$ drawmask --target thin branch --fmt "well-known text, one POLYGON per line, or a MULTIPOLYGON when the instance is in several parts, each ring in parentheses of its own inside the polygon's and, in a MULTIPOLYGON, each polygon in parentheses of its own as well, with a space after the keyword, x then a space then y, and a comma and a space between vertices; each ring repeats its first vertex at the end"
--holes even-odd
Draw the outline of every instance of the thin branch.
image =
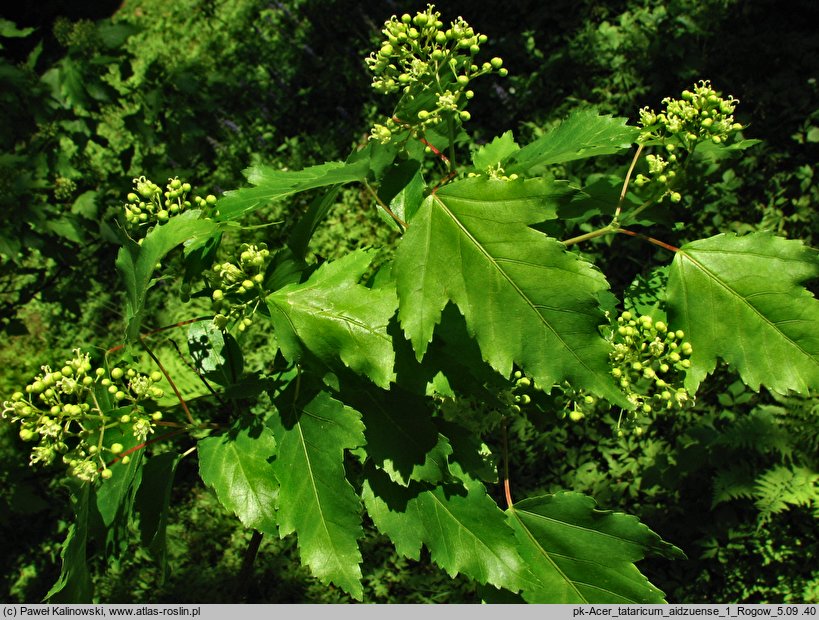
POLYGON ((253 565, 263 538, 263 533, 254 529, 247 548, 245 552, 241 568, 237 576, 237 594, 236 598, 241 601, 246 599, 251 582, 252 571, 253 565))
POLYGON ((623 202, 624 202, 631 176, 644 147, 644 145, 640 144, 634 156, 626 176, 621 192, 616 210, 614 216, 613 221, 617 221, 621 212, 623 202))
POLYGON ((572 245, 595 238, 603 236, 617 230, 609 226, 607 226, 600 229, 574 237, 562 242, 566 246, 572 245))
POLYGON ((166 378, 174 391, 183 409, 190 424, 194 425, 195 423, 184 399, 165 368, 143 339, 141 342, 147 352, 152 359, 158 366, 160 370, 166 378))
POLYGON ((186 429, 178 429, 173 431, 160 435, 126 450, 119 454, 110 462, 106 465, 109 467, 118 462, 124 457, 128 456, 133 453, 150 445, 164 440, 183 433, 186 429))

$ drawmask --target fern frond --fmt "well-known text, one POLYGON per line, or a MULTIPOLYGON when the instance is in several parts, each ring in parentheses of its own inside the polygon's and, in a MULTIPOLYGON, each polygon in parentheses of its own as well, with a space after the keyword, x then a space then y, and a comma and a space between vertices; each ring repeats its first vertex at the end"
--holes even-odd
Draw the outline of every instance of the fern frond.
POLYGON ((793 434, 787 430, 777 417, 780 408, 771 406, 762 406, 755 408, 749 415, 738 418, 734 423, 722 430, 721 435, 714 445, 745 451, 751 451, 758 454, 776 453, 784 459, 790 459, 793 453, 795 439, 793 434))
POLYGON ((803 467, 795 467, 775 466, 768 470, 758 477, 754 487, 755 503, 760 512, 760 523, 764 523, 774 514, 785 511, 792 506, 809 506, 819 504, 819 473, 803 467))
POLYGON ((713 487, 712 508, 721 503, 738 499, 753 499, 755 495, 755 477, 750 464, 746 462, 740 462, 716 473, 713 480, 713 487))

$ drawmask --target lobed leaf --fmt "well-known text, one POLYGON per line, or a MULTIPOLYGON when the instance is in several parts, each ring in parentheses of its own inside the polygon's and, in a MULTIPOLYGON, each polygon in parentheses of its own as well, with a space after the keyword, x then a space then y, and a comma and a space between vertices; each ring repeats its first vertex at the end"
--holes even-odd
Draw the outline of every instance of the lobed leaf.
POLYGON ((474 165, 476 169, 483 171, 495 166, 505 159, 508 159, 511 155, 520 150, 520 148, 515 141, 511 131, 507 131, 501 135, 497 137, 491 142, 483 146, 473 154, 472 159, 474 165))
POLYGON ((518 552, 513 532, 506 523, 504 514, 487 494, 481 482, 467 479, 464 487, 459 484, 429 488, 414 484, 408 489, 390 482, 379 472, 372 471, 364 485, 363 496, 368 513, 379 531, 390 537, 398 552, 407 557, 419 560, 422 544, 429 549, 431 559, 453 577, 461 573, 482 584, 488 583, 516 592, 526 587, 533 587, 536 582, 518 552))
POLYGON ((613 154, 631 147, 640 132, 639 128, 626 125, 628 119, 599 114, 592 110, 576 110, 559 125, 538 139, 507 157, 503 164, 506 173, 526 173, 537 167, 573 161, 597 156, 613 154))
POLYGON ((523 558, 541 583, 537 588, 524 589, 523 596, 530 603, 589 604, 629 603, 652 604, 664 603, 662 592, 650 584, 633 563, 649 555, 657 555, 669 558, 681 558, 685 555, 674 546, 665 542, 634 516, 595 509, 595 500, 579 493, 565 492, 552 495, 527 499, 513 505, 507 512, 509 525, 514 529, 523 558))
POLYGON ((261 165, 252 166, 243 172, 252 187, 229 191, 219 200, 218 207, 219 214, 217 219, 223 221, 236 219, 259 208, 286 197, 306 190, 364 180, 370 170, 370 162, 368 158, 360 158, 350 162, 329 162, 295 171, 287 170, 277 170, 269 166, 261 165))
POLYGON ((360 414, 331 397, 325 392, 321 392, 305 405, 290 403, 285 407, 280 407, 281 417, 273 416, 270 421, 278 444, 278 455, 273 467, 280 485, 278 517, 281 536, 296 532, 302 560, 319 579, 334 583, 359 600, 363 597, 360 564, 362 560, 357 541, 363 535, 359 497, 345 477, 344 451, 356 448, 365 443, 360 414))
POLYGON ((507 377, 516 363, 544 387, 566 380, 582 386, 624 407, 630 406, 611 378, 608 360, 609 346, 597 330, 605 320, 598 298, 609 287, 603 275, 590 264, 566 250, 560 242, 530 228, 529 224, 555 217, 555 201, 567 191, 565 185, 538 179, 510 182, 482 179, 469 179, 446 186, 427 199, 399 245, 393 270, 399 297, 399 320, 420 361, 425 353, 446 303, 453 300, 464 316, 470 333, 474 334, 484 359, 501 374, 507 377))
POLYGON ((671 324, 681 328, 692 345, 691 367, 685 380, 693 390, 715 368, 719 357, 736 369, 745 383, 756 391, 761 384, 778 393, 792 391, 806 394, 819 387, 819 303, 801 284, 819 274, 818 254, 798 241, 781 239, 763 231, 743 236, 722 234, 687 244, 675 255, 669 274, 667 297, 671 324))
POLYGON ((334 364, 339 359, 355 372, 365 376, 381 387, 388 387, 393 377, 394 354, 391 337, 387 333, 387 327, 396 307, 395 293, 390 286, 371 289, 357 283, 371 262, 371 255, 364 251, 356 251, 338 260, 323 264, 305 283, 288 285, 268 296, 267 303, 279 345, 284 356, 291 361, 297 360, 305 348, 326 364, 334 364))
POLYGON ((255 430, 243 429, 228 435, 214 436, 199 440, 198 447, 200 476, 205 484, 213 488, 219 500, 227 510, 237 515, 245 527, 252 528, 264 533, 277 534, 275 507, 279 490, 270 460, 276 453, 276 442, 271 431, 263 427, 255 430))

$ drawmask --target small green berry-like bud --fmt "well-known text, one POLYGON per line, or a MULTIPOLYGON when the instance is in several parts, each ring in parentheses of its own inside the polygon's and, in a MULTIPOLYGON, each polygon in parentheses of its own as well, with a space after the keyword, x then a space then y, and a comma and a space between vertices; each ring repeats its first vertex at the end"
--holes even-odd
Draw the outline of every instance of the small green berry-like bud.
POLYGON ((111 469, 106 468, 101 471, 100 475, 103 479, 107 480, 110 479, 113 475, 113 473, 111 469))
POLYGON ((35 438, 35 433, 29 429, 24 428, 19 431, 19 436, 21 440, 26 442, 30 441, 35 438))
POLYGON ((122 444, 120 443, 115 443, 111 445, 110 449, 113 454, 118 454, 122 452, 124 448, 122 444))
POLYGON ((501 68, 503 64, 503 60, 499 57, 495 57, 491 59, 490 63, 492 68, 496 69, 496 70, 501 68))
POLYGON ((460 112, 459 116, 462 121, 469 121, 471 118, 471 114, 467 111, 465 110, 460 112))
POLYGON ((150 374, 150 378, 154 383, 161 381, 163 377, 162 373, 158 371, 154 371, 150 374))
POLYGON ((118 367, 111 370, 111 377, 116 380, 117 380, 121 379, 124 375, 124 371, 120 368, 118 367))

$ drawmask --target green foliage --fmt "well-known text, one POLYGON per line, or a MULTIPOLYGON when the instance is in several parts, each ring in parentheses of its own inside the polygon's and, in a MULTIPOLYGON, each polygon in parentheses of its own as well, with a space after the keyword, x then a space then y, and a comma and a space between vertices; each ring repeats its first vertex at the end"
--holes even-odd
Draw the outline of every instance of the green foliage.
MULTIPOLYGON (((39 158, 37 178, 56 176, 47 201, 35 179, 9 196, 39 195, 16 226, 30 229, 33 253, 9 240, 1 245, 18 300, 28 298, 53 268, 72 269, 60 256, 83 243, 91 221, 101 270, 112 263, 110 243, 120 244, 114 264, 123 280, 125 336, 119 344, 107 340, 123 331, 119 321, 88 340, 107 354, 95 384, 80 395, 44 384, 48 370, 2 406, 21 438, 55 437, 52 460, 70 449, 91 465, 71 485, 75 509, 62 546, 62 571, 47 598, 78 601, 111 594, 97 569, 170 577, 186 551, 165 535, 205 506, 239 518, 228 559, 236 584, 211 595, 234 600, 246 595, 256 549, 292 559, 281 573, 316 579, 312 596, 338 601, 425 596, 398 591, 391 571, 431 563, 451 578, 455 598, 517 597, 528 602, 660 602, 666 597, 641 571, 678 599, 688 592, 656 558, 683 558, 656 530, 690 553, 702 591, 708 561, 728 562, 724 539, 749 537, 748 518, 772 539, 816 507, 816 353, 814 344, 816 253, 810 249, 812 167, 799 167, 799 193, 762 208, 767 221, 806 240, 786 240, 735 218, 753 188, 725 164, 756 171, 759 160, 733 119, 735 103, 701 80, 658 114, 642 109, 639 128, 621 117, 641 107, 628 97, 648 91, 625 54, 661 30, 682 41, 706 13, 680 23, 668 8, 627 6, 618 24, 592 25, 569 54, 605 49, 619 63, 620 91, 602 79, 603 110, 560 108, 562 113, 514 134, 508 130, 483 146, 469 132, 481 110, 471 79, 508 73, 501 58, 478 60, 489 40, 459 18, 445 27, 434 7, 387 21, 381 46, 368 60, 378 92, 401 94, 394 109, 345 160, 324 130, 338 115, 331 112, 293 147, 311 88, 294 89, 308 73, 291 50, 306 50, 314 2, 263 8, 247 2, 194 10, 151 3, 110 23, 60 22, 54 32, 70 49, 40 79, 51 95, 35 125, 57 114, 62 153, 39 158), (208 180, 214 194, 196 200, 176 175, 208 180), (214 492, 188 507, 177 494, 181 482, 188 492, 198 482, 214 492), (151 405, 138 403, 165 376, 177 397, 156 393, 151 405), (49 416, 59 415, 71 431, 65 450, 49 416), (221 193, 245 165, 249 187, 221 193), (140 175, 144 171, 170 177, 166 192, 140 175), (326 164, 301 155, 327 142, 326 164), (159 368, 143 376, 123 370, 138 361, 159 368), (109 222, 115 195, 127 228, 109 222), (679 527, 689 507, 703 531, 679 527), (723 361, 740 375, 729 390, 723 361), (136 191, 123 198, 127 177, 135 177, 136 191), (125 554, 137 537, 142 546, 132 559, 125 554), (240 38, 252 22, 257 36, 240 38)), ((14 138, 9 169, 29 158, 31 142, 14 138)), ((802 580, 808 593, 812 577, 796 573, 769 590, 802 580)), ((339 78, 324 66, 315 83, 339 78)), ((359 132, 378 116, 353 119, 359 132)), ((9 26, 2 31, 23 39, 30 33, 9 26)), ((809 121, 797 136, 811 144, 809 121)), ((772 544, 756 541, 768 562, 772 544)), ((37 79, 33 54, 26 79, 37 79)), ((140 598, 152 588, 139 579, 140 598)))
POLYGON ((276 442, 270 429, 241 429, 232 436, 209 437, 200 441, 198 447, 200 474, 204 483, 214 488, 223 506, 235 514, 245 526, 267 533, 275 533, 277 529, 275 509, 279 489, 273 478, 273 470, 269 460, 276 452, 276 442))
POLYGON ((298 362, 306 350, 332 367, 338 358, 345 366, 369 378, 377 385, 387 389, 395 376, 393 371, 394 353, 391 339, 387 332, 388 323, 396 308, 395 292, 387 287, 373 289, 357 284, 372 259, 366 252, 352 252, 346 257, 320 267, 303 284, 290 284, 271 294, 266 300, 281 352, 290 362, 298 362))
POLYGON ((819 317, 819 306, 810 292, 798 285, 818 275, 816 253, 797 241, 786 241, 768 234, 758 233, 741 237, 723 235, 688 244, 676 254, 669 277, 668 292, 670 315, 686 332, 694 349, 691 372, 688 381, 695 386, 708 373, 713 371, 718 356, 737 368, 746 384, 756 390, 761 384, 783 394, 791 390, 807 395, 819 376, 819 347, 814 328, 819 317), (701 317, 710 315, 722 320, 703 321, 701 317))
POLYGON ((654 604, 664 602, 662 594, 643 577, 632 563, 642 559, 649 553, 678 559, 683 555, 680 550, 663 541, 635 518, 620 514, 594 510, 594 500, 581 494, 559 493, 553 496, 528 499, 509 507, 510 520, 525 550, 524 557, 544 584, 543 591, 533 593, 529 602, 572 604, 606 602, 654 604))

